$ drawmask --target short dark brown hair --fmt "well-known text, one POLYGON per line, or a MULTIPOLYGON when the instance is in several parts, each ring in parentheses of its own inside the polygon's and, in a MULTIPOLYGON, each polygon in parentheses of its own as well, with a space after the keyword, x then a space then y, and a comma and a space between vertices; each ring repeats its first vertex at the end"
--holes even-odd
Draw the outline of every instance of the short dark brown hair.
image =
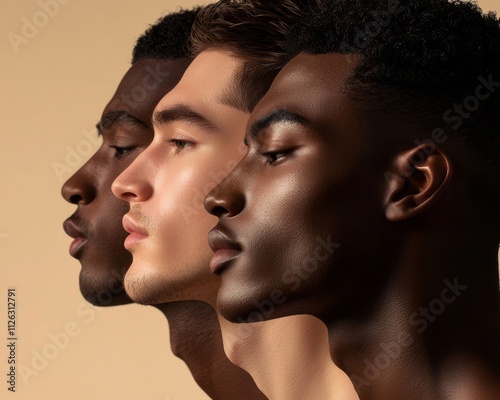
POLYGON ((265 94, 276 76, 286 62, 285 45, 292 27, 304 16, 305 12, 318 6, 319 0, 221 0, 202 9, 195 20, 191 34, 191 51, 195 56, 206 50, 219 50, 226 51, 243 62, 243 66, 235 77, 235 87, 227 96, 228 103, 242 110, 251 111, 265 94))

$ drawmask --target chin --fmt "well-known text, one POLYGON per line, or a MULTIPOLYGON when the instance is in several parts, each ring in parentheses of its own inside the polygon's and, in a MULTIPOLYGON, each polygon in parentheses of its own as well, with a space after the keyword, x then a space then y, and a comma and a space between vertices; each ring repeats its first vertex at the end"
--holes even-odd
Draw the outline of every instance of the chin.
POLYGON ((155 305, 179 301, 202 301, 214 305, 216 296, 220 285, 220 280, 211 273, 208 267, 209 259, 191 257, 182 259, 178 257, 171 259, 165 256, 146 259, 140 259, 134 254, 133 262, 125 275, 124 281, 125 291, 135 302, 145 305, 155 305))
POLYGON ((130 299, 126 294, 121 281, 112 276, 98 276, 82 269, 79 279, 80 291, 85 300, 95 306, 104 307, 114 306, 132 303, 130 299))
MULTIPOLYGON (((217 298, 217 307, 223 318, 233 323, 239 323, 256 322, 258 321, 249 321, 249 317, 253 314, 252 313, 257 311, 254 304, 249 300, 245 300, 246 297, 243 292, 242 294, 232 291, 226 294, 224 290, 219 290, 217 298)), ((260 320, 264 320, 266 318, 262 315, 259 315, 260 320)), ((257 318, 256 314, 253 315, 257 318)))
POLYGON ((130 298, 125 291, 119 294, 115 295, 110 299, 106 296, 106 292, 98 292, 93 295, 85 292, 81 288, 81 292, 86 301, 87 301, 94 306, 99 307, 113 307, 123 305, 132 304, 134 303, 130 298), (104 298, 106 300, 101 300, 104 298))
POLYGON ((217 307, 221 315, 227 320, 233 323, 251 323, 267 321, 292 315, 304 313, 307 314, 309 309, 308 301, 301 304, 296 301, 292 301, 291 296, 279 291, 281 295, 276 295, 276 289, 264 289, 257 292, 254 287, 250 290, 240 291, 233 290, 238 285, 231 285, 229 290, 224 290, 224 284, 218 293, 217 302, 217 307))
POLYGON ((136 303, 144 305, 152 305, 162 303, 161 299, 157 299, 155 287, 158 281, 156 274, 150 272, 152 271, 137 270, 138 268, 133 264, 125 276, 124 281, 125 290, 129 297, 136 303))
POLYGON ((125 276, 124 282, 125 290, 128 295, 134 302, 144 305, 156 305, 165 303, 193 299, 189 295, 189 286, 183 278, 165 277, 160 273, 169 270, 168 266, 164 266, 163 271, 156 268, 150 265, 139 265, 134 263, 125 276))

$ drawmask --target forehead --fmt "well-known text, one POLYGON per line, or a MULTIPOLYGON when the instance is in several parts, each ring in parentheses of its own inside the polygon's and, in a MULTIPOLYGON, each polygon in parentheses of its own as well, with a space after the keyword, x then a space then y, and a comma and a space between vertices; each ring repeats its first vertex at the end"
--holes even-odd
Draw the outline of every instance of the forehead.
POLYGON ((149 122, 155 106, 165 94, 172 90, 179 81, 184 73, 190 61, 186 59, 166 60, 144 59, 137 62, 129 69, 122 79, 115 93, 110 101, 104 109, 103 115, 115 111, 125 111, 146 122, 149 122))
POLYGON ((322 55, 313 55, 301 54, 290 61, 278 74, 268 92, 258 105, 252 114, 251 120, 256 120, 271 112, 281 109, 298 114, 311 121, 320 121, 328 115, 334 114, 338 111, 346 111, 349 101, 347 96, 346 83, 356 65, 355 57, 334 53, 322 55))
POLYGON ((188 67, 178 85, 159 102, 157 109, 163 109, 176 104, 185 104, 201 111, 214 105, 221 105, 229 95, 236 88, 235 75, 242 63, 226 52, 214 50, 208 50, 199 54, 188 67))

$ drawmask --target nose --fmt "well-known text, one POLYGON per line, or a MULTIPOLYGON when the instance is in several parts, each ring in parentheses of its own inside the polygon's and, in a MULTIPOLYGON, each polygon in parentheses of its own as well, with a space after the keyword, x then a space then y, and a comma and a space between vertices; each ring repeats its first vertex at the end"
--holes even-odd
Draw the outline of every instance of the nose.
POLYGON ((114 195, 120 199, 130 202, 141 202, 150 198, 153 193, 153 187, 148 176, 147 163, 144 161, 148 159, 143 155, 147 155, 147 150, 144 150, 129 166, 129 167, 118 176, 113 183, 111 188, 114 195))
POLYGON ((61 190, 62 197, 68 202, 74 204, 89 204, 96 198, 97 190, 95 183, 92 178, 92 172, 88 162, 65 182, 61 190))
POLYGON ((205 197, 204 204, 205 209, 211 214, 219 218, 224 216, 229 218, 238 215, 244 209, 246 202, 242 187, 243 189, 243 178, 240 168, 236 167, 228 176, 205 197))

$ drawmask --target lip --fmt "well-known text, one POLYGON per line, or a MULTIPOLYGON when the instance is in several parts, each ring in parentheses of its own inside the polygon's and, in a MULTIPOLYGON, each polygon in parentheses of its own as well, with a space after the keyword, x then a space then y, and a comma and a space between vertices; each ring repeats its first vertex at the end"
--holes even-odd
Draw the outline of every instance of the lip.
POLYGON ((221 229, 216 227, 209 232, 208 237, 208 242, 210 247, 214 253, 210 261, 210 269, 214 274, 219 275, 223 272, 223 269, 229 265, 231 261, 238 257, 242 250, 241 246, 237 242, 233 240, 225 233, 221 229))
POLYGON ((69 252, 71 256, 78 259, 81 255, 83 248, 87 241, 86 235, 73 219, 69 218, 63 223, 63 228, 66 234, 74 239, 70 245, 69 252))
POLYGON ((128 251, 134 247, 143 240, 149 236, 146 230, 140 226, 134 221, 130 215, 126 214, 122 219, 122 223, 124 228, 129 234, 124 242, 124 246, 128 251))

